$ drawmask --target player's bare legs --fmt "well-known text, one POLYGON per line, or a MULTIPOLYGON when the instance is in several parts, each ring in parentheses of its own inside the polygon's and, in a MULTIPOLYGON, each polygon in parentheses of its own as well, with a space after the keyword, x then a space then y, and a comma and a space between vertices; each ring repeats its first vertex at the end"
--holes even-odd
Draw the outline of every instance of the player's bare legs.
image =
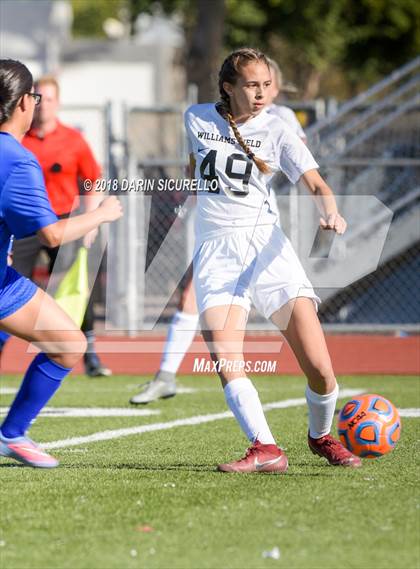
POLYGON ((243 351, 243 344, 248 313, 242 306, 236 305, 219 306, 207 309, 201 316, 202 328, 202 333, 208 347, 212 360, 219 365, 218 372, 223 388, 225 388, 229 382, 244 376, 244 372, 237 369, 244 360, 243 351), (226 365, 219 364, 226 361, 226 365))
POLYGON ((20 388, 1 427, 0 434, 0 455, 13 458, 27 465, 44 468, 52 468, 58 465, 58 461, 46 453, 35 443, 27 437, 26 433, 32 422, 58 389, 62 381, 82 356, 86 347, 86 339, 75 323, 70 318, 46 293, 38 289, 34 296, 16 312, 0 321, 0 329, 34 344, 42 350, 33 360, 27 370, 20 388))
POLYGON ((323 332, 315 309, 313 299, 303 297, 289 301, 286 306, 274 313, 271 318, 274 324, 280 329, 290 345, 301 367, 307 378, 310 388, 317 393, 322 395, 333 392, 337 385, 323 332))
POLYGON ((250 379, 246 377, 243 367, 244 358, 243 353, 243 343, 248 312, 242 306, 236 305, 213 307, 205 310, 201 317, 203 333, 213 361, 217 363, 218 374, 221 380, 227 403, 251 445, 243 459, 229 463, 219 465, 219 470, 226 472, 286 472, 288 465, 287 457, 277 446, 266 420, 258 394, 250 379))
POLYGON ((192 315, 198 315, 195 293, 193 283, 192 267, 188 272, 188 275, 185 286, 182 292, 179 304, 178 305, 178 310, 181 310, 187 314, 192 315))
POLYGON ((327 458, 331 464, 346 466, 361 466, 361 460, 350 453, 337 441, 330 436, 331 429, 338 393, 338 388, 324 336, 312 299, 303 297, 292 300, 272 315, 271 319, 282 332, 292 349, 300 365, 308 380, 306 395, 309 411, 309 446, 313 452, 327 458))
POLYGON ((147 383, 142 387, 141 391, 130 399, 131 404, 146 404, 161 399, 169 398, 176 395, 176 374, 195 336, 198 323, 198 315, 195 295, 192 277, 192 266, 190 266, 187 272, 184 287, 182 291, 177 311, 172 319, 168 332, 161 360, 160 367, 153 380, 147 383))
POLYGON ((62 366, 69 368, 74 367, 82 356, 86 348, 86 338, 74 322, 47 293, 39 289, 30 301, 17 311, 0 322, 0 328, 11 334, 36 345, 39 349, 48 354, 48 358, 62 366))

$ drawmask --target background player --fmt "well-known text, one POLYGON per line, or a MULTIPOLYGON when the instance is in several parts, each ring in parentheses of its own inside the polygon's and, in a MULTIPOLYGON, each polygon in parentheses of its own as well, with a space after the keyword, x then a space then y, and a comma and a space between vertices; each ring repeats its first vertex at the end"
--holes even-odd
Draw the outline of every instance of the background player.
POLYGON ((49 247, 58 247, 62 242, 78 239, 94 230, 102 223, 118 219, 122 214, 121 205, 115 197, 106 198, 99 207, 92 211, 68 220, 58 220, 50 205, 46 191, 42 171, 34 155, 22 146, 21 141, 24 134, 30 127, 35 107, 41 101, 41 95, 34 92, 32 75, 22 63, 12 60, 0 60, 0 293, 0 329, 34 344, 42 350, 32 361, 9 411, 0 428, 0 455, 13 458, 27 465, 36 467, 51 468, 57 466, 58 462, 27 437, 26 432, 41 410, 51 398, 86 349, 86 340, 76 325, 54 300, 32 282, 6 264, 11 234, 18 240, 34 233, 43 244, 49 247))
POLYGON ((184 283, 181 289, 181 295, 177 310, 171 321, 165 343, 160 364, 159 370, 151 381, 143 385, 139 393, 133 396, 129 401, 133 404, 146 404, 162 398, 169 398, 175 396, 177 391, 176 380, 176 375, 184 357, 188 350, 196 334, 199 319, 193 285, 192 278, 192 267, 189 267, 184 279, 184 283))
MULTIPOLYGON (((67 219, 73 210, 80 208, 79 183, 89 179, 93 185, 102 174, 91 149, 79 131, 61 123, 58 117, 59 107, 59 85, 53 76, 46 76, 35 82, 35 88, 42 96, 41 102, 36 110, 31 128, 23 139, 23 145, 36 155, 42 169, 48 194, 53 210, 60 219, 67 219)), ((16 242, 14 247, 13 264, 16 270, 31 279, 41 250, 45 251, 49 258, 49 274, 55 269, 56 273, 64 273, 74 261, 80 244, 73 242, 60 248, 61 267, 56 265, 58 247, 43 246, 35 236, 16 242)), ((86 374, 90 376, 109 376, 112 372, 102 364, 95 350, 93 293, 92 291, 81 328, 87 338, 88 346, 84 359, 86 374)), ((84 211, 93 211, 99 204, 101 197, 95 191, 84 195, 84 211)), ((83 242, 85 246, 89 247, 97 235, 97 228, 85 236, 83 242)))
POLYGON ((339 213, 331 190, 316 170, 318 165, 305 145, 280 119, 265 110, 271 87, 271 78, 267 59, 261 52, 245 48, 232 53, 223 63, 219 76, 221 103, 194 105, 186 112, 185 121, 189 142, 191 166, 198 178, 217 179, 219 187, 216 192, 198 192, 196 220, 196 243, 193 269, 195 288, 203 333, 213 360, 219 364, 220 360, 232 362, 232 368, 218 368, 228 405, 251 444, 243 459, 218 466, 220 470, 230 472, 284 472, 288 466, 287 457, 277 445, 266 420, 256 389, 239 366, 244 361, 243 346, 246 322, 251 303, 283 332, 308 380, 306 395, 309 411, 308 443, 312 451, 326 458, 331 465, 360 466, 362 462, 330 435, 338 389, 324 337, 316 312, 316 306, 319 301, 290 243, 277 224, 278 219, 269 206, 270 180, 275 171, 282 170, 294 184, 301 179, 316 199, 321 212, 320 227, 342 234, 347 224, 339 213))
POLYGON ((276 101, 280 94, 284 92, 282 73, 277 63, 272 58, 267 58, 269 65, 272 83, 268 91, 268 98, 267 111, 277 116, 286 122, 289 127, 305 144, 307 139, 303 129, 294 111, 289 107, 283 104, 277 104, 276 101))

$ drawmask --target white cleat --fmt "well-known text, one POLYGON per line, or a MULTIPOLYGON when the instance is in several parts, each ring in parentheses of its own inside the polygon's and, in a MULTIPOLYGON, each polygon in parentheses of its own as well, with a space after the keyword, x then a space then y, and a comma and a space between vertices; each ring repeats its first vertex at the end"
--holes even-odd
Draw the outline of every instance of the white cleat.
POLYGON ((142 404, 147 404, 160 399, 166 399, 176 395, 176 384, 175 379, 169 381, 160 379, 158 374, 152 381, 146 383, 138 394, 134 396, 130 399, 130 403, 135 405, 142 404))

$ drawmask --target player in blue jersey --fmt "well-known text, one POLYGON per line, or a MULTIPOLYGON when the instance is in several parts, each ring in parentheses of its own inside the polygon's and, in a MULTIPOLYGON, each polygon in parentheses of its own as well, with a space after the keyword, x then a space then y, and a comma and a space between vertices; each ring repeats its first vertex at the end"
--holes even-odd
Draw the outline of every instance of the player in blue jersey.
POLYGON ((57 466, 59 462, 44 451, 25 434, 41 410, 52 397, 64 379, 82 356, 86 348, 86 339, 77 326, 55 301, 31 281, 18 273, 6 263, 11 235, 17 240, 35 234, 45 246, 52 247, 77 239, 98 227, 102 223, 118 219, 122 214, 121 203, 114 197, 109 197, 94 211, 66 220, 58 220, 50 205, 45 188, 42 171, 34 155, 22 146, 21 139, 31 124, 35 107, 40 101, 40 96, 34 92, 32 75, 26 67, 18 61, 1 59, 0 64, 0 329, 35 344, 41 351, 33 360, 25 374, 22 384, 5 419, 0 427, 0 455, 13 458, 24 464, 35 467, 50 468, 57 466))

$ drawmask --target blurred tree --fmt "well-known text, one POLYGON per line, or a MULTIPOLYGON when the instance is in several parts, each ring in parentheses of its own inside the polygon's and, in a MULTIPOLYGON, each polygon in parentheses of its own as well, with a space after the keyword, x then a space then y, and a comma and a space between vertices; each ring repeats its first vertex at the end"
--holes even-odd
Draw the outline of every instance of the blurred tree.
MULTIPOLYGON (((177 13, 181 15, 186 35, 187 43, 185 54, 185 64, 187 72, 187 82, 196 84, 198 88, 198 101, 203 102, 215 97, 215 79, 220 61, 224 38, 225 8, 225 0, 174 0, 161 0, 159 4, 167 14, 177 13)), ((153 12, 157 3, 150 0, 127 0, 128 9, 130 13, 131 26, 133 31, 135 20, 140 12, 153 12)))
MULTIPOLYGON (((243 45, 250 45, 264 50, 278 61, 288 79, 293 80, 300 89, 300 97, 311 98, 321 95, 346 97, 365 87, 420 53, 420 2, 415 0, 182 0, 161 0, 159 4, 167 14, 178 13, 182 18, 187 40, 185 59, 189 80, 198 84, 200 101, 213 97, 217 68, 226 52, 243 45)), ((156 0, 71 0, 75 13, 74 24, 75 35, 103 36, 102 23, 106 17, 119 17, 130 23, 132 33, 139 12, 153 12, 156 0)))
POLYGON ((348 78, 353 87, 365 87, 416 56, 420 54, 420 2, 416 0, 352 0, 351 8, 346 15, 349 24, 357 31, 342 60, 342 66, 348 73, 348 78))
POLYGON ((221 53, 223 44, 225 15, 225 4, 224 0, 197 0, 197 23, 194 29, 188 46, 187 69, 187 77, 189 82, 198 85, 198 102, 205 102, 214 99, 217 94, 217 75, 220 65, 221 53))
POLYGON ((310 98, 319 95, 336 95, 336 91, 324 92, 320 91, 323 85, 335 88, 346 84, 338 90, 348 96, 372 83, 420 53, 420 2, 414 0, 320 0, 258 0, 257 4, 266 17, 266 22, 261 29, 261 41, 266 49, 274 56, 301 88, 303 97, 310 98))
POLYGON ((76 37, 105 37, 103 26, 103 22, 108 18, 114 18, 118 19, 120 16, 120 12, 123 6, 123 0, 71 0, 73 12, 73 35, 76 37))
POLYGON ((270 27, 268 20, 268 15, 265 4, 259 0, 226 0, 227 23, 226 24, 226 47, 227 51, 244 46, 249 46, 262 48, 266 47, 267 43, 263 31, 265 27, 270 27))
MULTIPOLYGON (((333 66, 342 60, 355 31, 347 21, 346 16, 349 0, 312 0, 308 2, 304 0, 265 0, 266 7, 267 21, 262 31, 263 35, 267 40, 269 51, 273 52, 279 40, 288 45, 286 51, 295 70, 293 74, 303 91, 302 98, 311 99, 318 95, 322 76, 333 66)), ((282 65, 285 58, 273 53, 282 65)))

